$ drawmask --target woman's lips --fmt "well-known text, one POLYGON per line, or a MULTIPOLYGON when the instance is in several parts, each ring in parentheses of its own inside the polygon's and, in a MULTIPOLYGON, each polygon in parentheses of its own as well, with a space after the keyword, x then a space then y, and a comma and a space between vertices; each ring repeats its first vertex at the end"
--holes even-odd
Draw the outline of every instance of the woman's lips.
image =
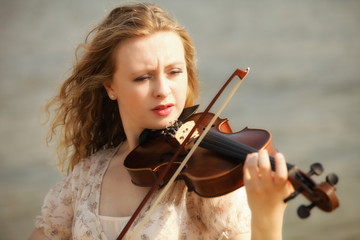
POLYGON ((164 105, 159 105, 153 108, 152 111, 156 114, 160 116, 166 116, 170 114, 173 108, 174 104, 168 104, 164 105))

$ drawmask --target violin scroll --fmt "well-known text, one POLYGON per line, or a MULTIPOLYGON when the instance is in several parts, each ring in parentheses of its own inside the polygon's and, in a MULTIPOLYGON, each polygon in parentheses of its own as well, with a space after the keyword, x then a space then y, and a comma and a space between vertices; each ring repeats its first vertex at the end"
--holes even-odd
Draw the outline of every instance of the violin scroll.
POLYGON ((296 190, 283 201, 286 202, 296 197, 301 192, 311 203, 308 205, 302 205, 298 208, 297 212, 299 217, 304 219, 310 216, 310 211, 316 206, 322 210, 328 212, 332 211, 339 206, 339 202, 337 197, 335 193, 336 189, 336 185, 338 181, 338 176, 333 173, 326 175, 326 181, 316 184, 311 178, 312 175, 321 175, 323 171, 323 166, 319 163, 312 164, 308 173, 305 173, 295 168, 291 169, 289 172, 289 179, 296 190))

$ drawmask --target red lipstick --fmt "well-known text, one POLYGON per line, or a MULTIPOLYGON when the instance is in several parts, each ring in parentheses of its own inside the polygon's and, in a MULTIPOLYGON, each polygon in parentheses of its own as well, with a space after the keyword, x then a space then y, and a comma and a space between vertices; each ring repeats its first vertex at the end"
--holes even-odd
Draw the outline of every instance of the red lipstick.
POLYGON ((173 108, 174 104, 170 103, 169 104, 161 105, 159 105, 153 108, 152 111, 156 114, 160 116, 166 116, 170 114, 173 108))

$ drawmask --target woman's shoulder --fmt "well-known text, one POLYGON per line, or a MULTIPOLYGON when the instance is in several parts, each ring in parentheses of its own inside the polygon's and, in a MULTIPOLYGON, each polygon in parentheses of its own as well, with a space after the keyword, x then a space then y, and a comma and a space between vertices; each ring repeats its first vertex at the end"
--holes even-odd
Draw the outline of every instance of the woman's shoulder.
POLYGON ((96 182, 96 179, 101 179, 116 149, 112 148, 108 149, 101 150, 80 161, 80 162, 76 164, 73 170, 69 176, 73 185, 80 189, 85 185, 90 182, 96 182))
POLYGON ((99 150, 88 157, 83 159, 78 163, 75 166, 73 170, 73 174, 79 173, 78 174, 84 173, 88 173, 92 171, 98 171, 105 167, 112 157, 114 153, 115 153, 117 148, 111 148, 107 149, 99 150))

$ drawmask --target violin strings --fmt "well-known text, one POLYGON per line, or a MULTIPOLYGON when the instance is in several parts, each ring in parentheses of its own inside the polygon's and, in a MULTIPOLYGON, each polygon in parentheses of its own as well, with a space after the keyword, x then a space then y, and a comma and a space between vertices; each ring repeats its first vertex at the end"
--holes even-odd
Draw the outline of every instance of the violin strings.
POLYGON ((224 137, 222 134, 215 131, 209 131, 205 138, 200 144, 200 146, 228 156, 233 157, 242 161, 244 161, 246 157, 247 154, 257 151, 256 149, 250 147, 230 138, 224 137))
MULTIPOLYGON (((221 133, 214 131, 209 131, 202 142, 201 141, 200 146, 228 156, 233 158, 238 159, 243 162, 245 161, 247 154, 259 151, 255 148, 251 147, 233 139, 225 137, 221 133)), ((269 156, 272 170, 275 171, 275 159, 271 156, 269 156)), ((286 163, 288 171, 295 167, 293 164, 286 163)))

